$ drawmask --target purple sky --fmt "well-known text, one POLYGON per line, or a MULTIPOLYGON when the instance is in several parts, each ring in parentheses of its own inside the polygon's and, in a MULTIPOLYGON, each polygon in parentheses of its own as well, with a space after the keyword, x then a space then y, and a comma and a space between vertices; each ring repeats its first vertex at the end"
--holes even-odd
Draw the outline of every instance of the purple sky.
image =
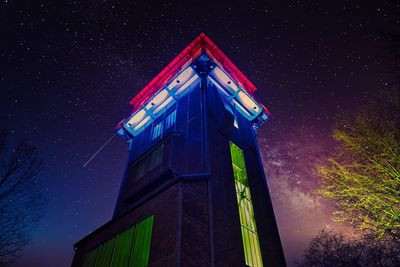
POLYGON ((293 1, 270 3, 263 1, 228 1, 224 4, 204 1, 147 1, 139 2, 117 1, 23 1, 8 0, 0 3, 0 27, 2 35, 0 46, 0 119, 2 127, 8 130, 13 140, 25 138, 37 144, 46 163, 41 179, 48 198, 45 216, 34 233, 32 243, 15 266, 69 266, 73 256, 72 244, 110 219, 113 211, 127 154, 127 146, 122 138, 116 138, 85 168, 81 167, 90 157, 114 132, 114 127, 129 111, 128 101, 201 32, 205 32, 258 88, 256 95, 271 111, 274 117, 259 130, 259 142, 288 265, 293 266, 293 260, 300 256, 309 239, 323 227, 345 229, 330 220, 332 205, 312 194, 318 184, 314 168, 332 149, 330 130, 334 117, 341 112, 348 113, 355 110, 387 82, 382 74, 386 71, 385 44, 378 35, 393 24, 392 9, 385 2, 367 3, 363 1, 293 1))

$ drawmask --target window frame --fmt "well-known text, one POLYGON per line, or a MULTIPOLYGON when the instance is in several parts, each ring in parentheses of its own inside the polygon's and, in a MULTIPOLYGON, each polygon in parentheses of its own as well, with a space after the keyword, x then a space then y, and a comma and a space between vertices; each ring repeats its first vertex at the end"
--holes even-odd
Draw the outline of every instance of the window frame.
POLYGON ((229 143, 230 149, 235 190, 238 205, 238 209, 240 222, 243 246, 246 264, 251 267, 262 267, 263 264, 257 228, 255 219, 253 206, 250 189, 248 183, 248 178, 243 150, 231 141, 229 143))

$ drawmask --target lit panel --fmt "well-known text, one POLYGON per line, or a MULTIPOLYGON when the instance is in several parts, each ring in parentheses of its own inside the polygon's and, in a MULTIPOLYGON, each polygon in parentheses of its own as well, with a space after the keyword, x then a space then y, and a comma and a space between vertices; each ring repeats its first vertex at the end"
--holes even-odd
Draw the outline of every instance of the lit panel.
POLYGON ((139 111, 133 116, 128 120, 127 125, 129 126, 134 125, 138 123, 145 117, 146 113, 144 110, 141 110, 139 111))
POLYGON ((216 67, 211 75, 215 77, 218 81, 222 83, 222 85, 230 91, 237 92, 239 89, 235 82, 224 72, 219 68, 217 66, 217 69, 216 67))
POLYGON ((247 109, 252 111, 252 113, 256 113, 257 115, 261 110, 261 109, 256 102, 247 95, 242 91, 238 93, 238 98, 240 101, 247 109))
POLYGON ((188 81, 184 84, 178 89, 175 91, 175 95, 181 95, 183 93, 187 92, 191 89, 198 83, 199 83, 200 79, 199 79, 198 75, 195 75, 188 81))
POLYGON ((176 109, 172 111, 174 112, 172 112, 167 116, 165 122, 166 120, 166 129, 167 129, 174 125, 176 121, 176 110, 176 109))
POLYGON ((169 96, 166 100, 153 111, 154 114, 157 114, 164 109, 169 106, 175 103, 176 102, 172 96, 169 96))
POLYGON ((180 98, 189 92, 198 84, 200 83, 200 78, 190 65, 186 68, 172 80, 169 85, 163 88, 145 103, 144 107, 138 111, 125 123, 124 128, 126 130, 132 135, 135 136, 141 132, 150 124, 164 112, 167 108, 176 103, 176 99, 180 98))
POLYGON ((135 228, 134 241, 133 239, 134 246, 132 246, 131 255, 130 260, 131 266, 140 267, 144 267, 148 266, 148 264, 150 253, 152 233, 154 217, 153 215, 137 224, 135 228))
MULTIPOLYGON (((233 107, 241 113, 246 118, 251 121, 257 118, 261 114, 263 110, 261 106, 227 74, 223 70, 217 67, 209 74, 209 80, 213 83, 220 93, 225 100, 225 107, 227 107, 226 103, 233 107)), ((260 120, 265 120, 262 116, 260 120)))
POLYGON ((263 265, 261 252, 257 228, 254 213, 250 190, 248 182, 248 178, 245 164, 245 160, 243 150, 230 141, 230 147, 232 164, 238 207, 239 216, 241 227, 243 246, 246 265, 252 267, 262 267, 263 265))
POLYGON ((164 123, 162 120, 161 122, 154 126, 153 129, 152 136, 152 140, 154 140, 161 136, 162 136, 163 128, 163 123, 164 123))
POLYGON ((134 227, 132 227, 117 236, 115 242, 114 251, 111 262, 110 267, 122 267, 129 266, 130 253, 130 249, 132 245, 132 241, 134 233, 134 227))
POLYGON ((140 128, 142 128, 146 125, 152 122, 153 121, 150 116, 148 116, 144 119, 138 124, 133 128, 133 131, 138 132, 141 130, 144 130, 140 128))
POLYGON ((141 267, 147 267, 149 262, 154 219, 154 215, 151 216, 139 222, 135 225, 99 246, 90 252, 86 254, 82 267, 126 267, 130 266, 141 267))
POLYGON ((195 75, 197 76, 196 72, 194 71, 192 67, 189 66, 189 67, 185 69, 185 70, 174 79, 173 79, 167 87, 168 90, 172 90, 176 88, 176 87, 186 83, 191 78, 195 75))
POLYGON ((232 103, 233 105, 236 109, 237 110, 248 119, 252 117, 252 114, 245 108, 244 107, 242 104, 235 99, 232 99, 232 103))
POLYGON ((168 94, 167 90, 162 90, 152 98, 148 104, 146 105, 146 109, 150 110, 150 109, 158 106, 169 97, 169 92, 168 94))
POLYGON ((95 266, 98 267, 109 267, 111 262, 112 257, 114 248, 115 238, 114 238, 110 240, 101 245, 99 248, 98 254, 96 260, 95 266))
POLYGON ((217 82, 211 77, 209 77, 210 81, 215 85, 217 89, 227 97, 231 97, 233 95, 231 94, 226 90, 217 82))

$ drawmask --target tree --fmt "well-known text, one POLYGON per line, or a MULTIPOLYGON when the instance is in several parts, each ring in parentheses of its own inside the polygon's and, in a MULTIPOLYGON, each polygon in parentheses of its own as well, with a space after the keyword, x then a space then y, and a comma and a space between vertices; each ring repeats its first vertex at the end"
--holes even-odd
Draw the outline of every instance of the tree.
POLYGON ((38 180, 38 175, 41 168, 41 160, 35 147, 24 141, 19 142, 16 146, 9 149, 6 134, 0 132, 0 266, 5 265, 13 260, 23 248, 23 247, 29 243, 31 231, 42 214, 44 203, 38 180))
POLYGON ((393 239, 380 239, 373 235, 365 235, 357 239, 346 239, 342 234, 338 234, 331 231, 322 230, 311 240, 309 248, 305 251, 301 262, 297 263, 298 267, 356 267, 391 267, 400 266, 400 244, 393 241, 393 239))
POLYGON ((337 142, 337 147, 327 164, 319 165, 318 170, 320 175, 321 187, 316 193, 334 201, 337 210, 334 214, 334 220, 349 222, 358 230, 369 230, 381 236, 388 235, 400 239, 400 118, 399 97, 397 92, 390 91, 373 103, 368 105, 353 117, 341 117, 334 128, 333 137, 337 142))

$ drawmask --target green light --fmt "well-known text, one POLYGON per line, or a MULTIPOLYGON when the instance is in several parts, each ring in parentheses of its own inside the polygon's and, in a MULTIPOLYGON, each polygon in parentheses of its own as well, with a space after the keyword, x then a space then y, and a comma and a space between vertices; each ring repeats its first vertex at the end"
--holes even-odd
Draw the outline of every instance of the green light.
POLYGON ((148 266, 150 251, 152 232, 154 216, 150 216, 137 224, 108 241, 86 254, 82 267, 129 267, 127 266, 143 267, 148 266))
POLYGON ((261 267, 263 266, 261 253, 254 214, 250 191, 248 184, 248 179, 245 164, 243 152, 240 148, 230 141, 230 147, 232 162, 238 205, 240 220, 245 259, 247 265, 253 267, 261 267))
POLYGON ((136 245, 132 246, 131 259, 131 266, 140 267, 144 267, 148 265, 148 262, 150 251, 151 240, 153 223, 153 216, 152 216, 144 220, 136 225, 133 243, 136 245))
POLYGON ((114 248, 115 238, 113 238, 105 243, 99 247, 99 250, 97 255, 95 267, 109 267, 111 262, 111 258, 113 253, 114 248))
POLYGON ((131 227, 131 228, 124 232, 118 235, 116 238, 114 254, 113 253, 112 261, 110 266, 113 267, 128 266, 130 258, 132 242, 134 233, 135 227, 131 227))

